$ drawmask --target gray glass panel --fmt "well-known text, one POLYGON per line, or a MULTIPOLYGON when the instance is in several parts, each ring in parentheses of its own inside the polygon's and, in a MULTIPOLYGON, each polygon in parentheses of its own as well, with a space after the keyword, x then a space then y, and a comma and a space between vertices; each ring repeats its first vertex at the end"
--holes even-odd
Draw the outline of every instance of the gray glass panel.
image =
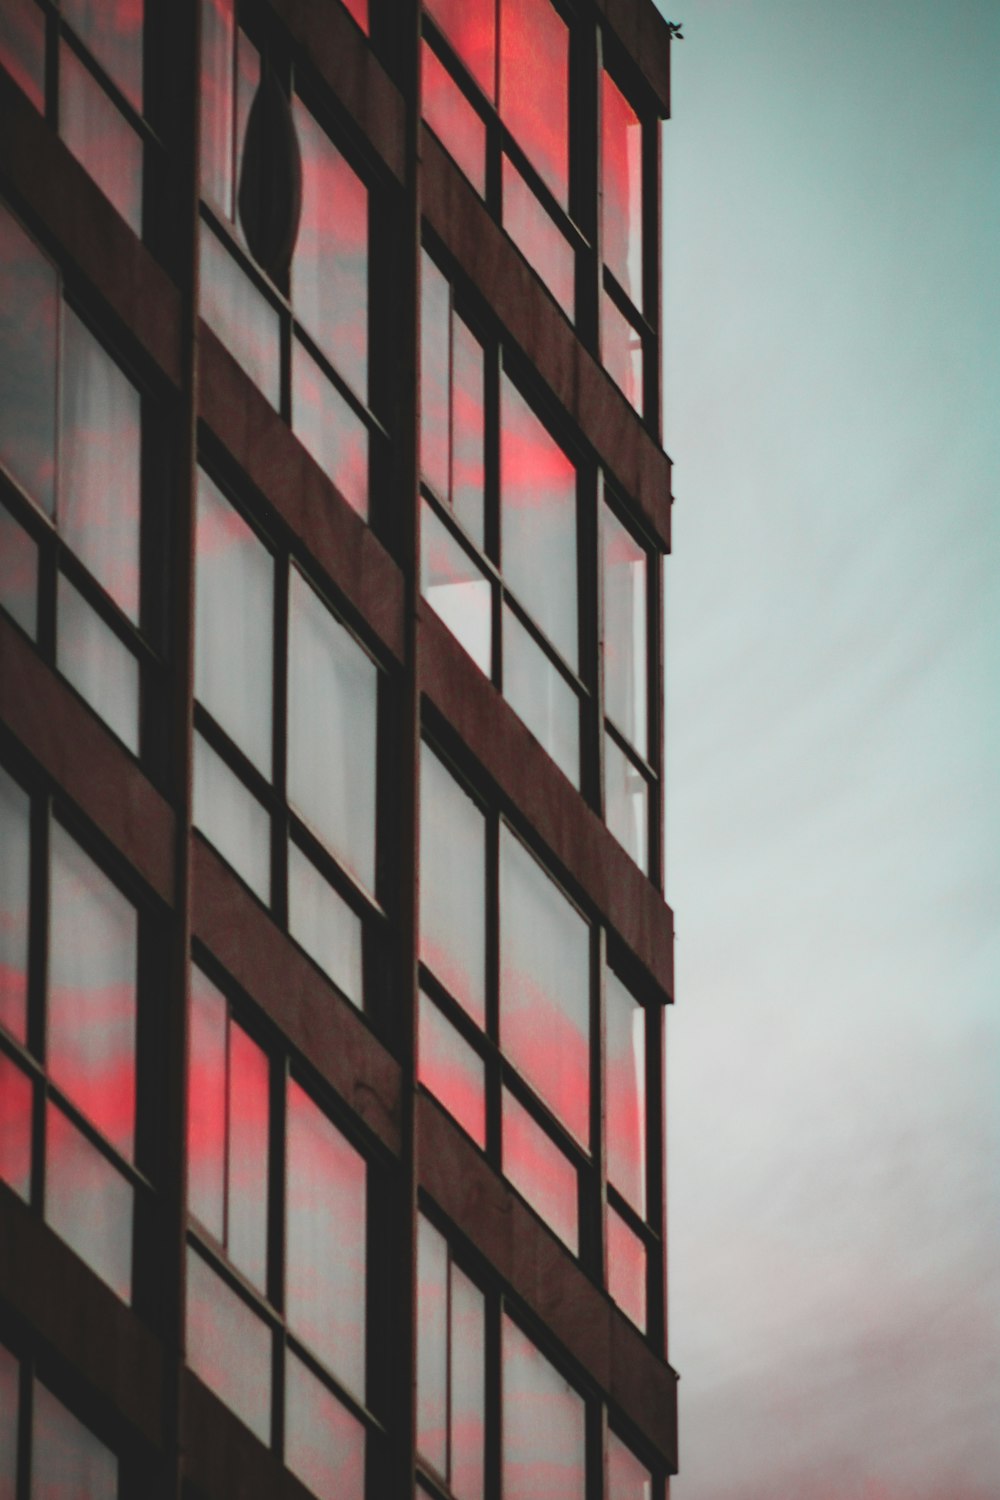
POLYGON ((422 990, 419 1001, 419 1080, 455 1118, 483 1150, 486 1144, 485 1072, 483 1060, 422 990))
POLYGON ((646 1250, 641 1240, 609 1204, 607 1210, 607 1288, 610 1295, 632 1321, 644 1332, 646 1327, 646 1250))
POLYGON ((0 8, 0 66, 3 66, 40 112, 44 110, 45 82, 45 27, 43 13, 34 0, 6 0, 0 8))
POLYGON ((611 970, 605 968, 605 1060, 607 1177, 641 1216, 646 1212, 646 1143, 645 1058, 645 1011, 611 970))
POLYGON ((575 692, 506 604, 503 610, 503 695, 575 787, 579 787, 580 757, 580 725, 579 702, 575 692))
POLYGON ((648 873, 648 805, 649 789, 647 781, 609 734, 605 734, 604 762, 605 796, 605 818, 609 829, 643 871, 648 873))
POLYGON ((208 227, 203 222, 199 227, 200 280, 200 313, 275 409, 280 409, 280 320, 276 308, 268 301, 208 227))
POLYGON ((609 1430, 607 1440, 607 1500, 652 1500, 652 1479, 649 1471, 632 1453, 613 1431, 609 1430))
POLYGON ((26 1034, 29 893, 30 807, 28 795, 0 768, 0 848, 4 852, 0 864, 0 1023, 21 1042, 26 1034))
POLYGON ((101 65, 137 110, 142 110, 143 60, 143 22, 144 0, 117 0, 117 4, 105 0, 62 0, 62 14, 101 65))
POLYGON ((316 1495, 336 1496, 338 1500, 365 1500, 365 1428, 335 1396, 290 1350, 286 1355, 285 1463, 316 1495))
POLYGON ((572 323, 575 316, 575 262, 572 248, 531 189, 508 157, 504 156, 502 165, 503 211, 503 227, 548 287, 557 302, 572 323))
POLYGON ((601 346, 603 363, 611 376, 635 409, 641 414, 643 410, 643 345, 641 337, 605 291, 601 293, 601 346))
POLYGON ((57 588, 57 667, 85 700, 135 755, 139 749, 139 666, 136 657, 60 572, 57 588))
POLYGON ((485 1378, 485 1306, 483 1293, 452 1263, 451 1272, 451 1323, 450 1336, 451 1370, 450 1470, 451 1488, 457 1500, 481 1500, 484 1494, 485 1378))
POLYGON ((233 216, 233 131, 234 85, 233 73, 234 29, 233 0, 203 0, 201 8, 200 170, 202 195, 216 204, 228 219, 233 216))
POLYGON ((74 52, 65 43, 60 47, 59 100, 59 128, 63 140, 101 190, 138 236, 142 234, 143 157, 142 144, 138 136, 74 52))
POLYGON ((195 694, 241 750, 269 778, 272 765, 272 694, 274 561, 271 555, 206 474, 198 470, 195 679, 195 694))
POLYGON ((601 507, 602 590, 603 594, 603 648, 605 712, 640 754, 647 755, 647 557, 644 550, 606 506, 601 507))
POLYGON ((18 1445, 19 1395, 19 1364, 7 1349, 0 1345, 0 1500, 15 1500, 16 1492, 18 1445))
POLYGON ((30 1198, 32 1086, 30 1079, 4 1052, 0 1051, 0 1180, 5 1181, 26 1203, 30 1198))
POLYGON ((448 1292, 448 1256, 446 1240, 421 1214, 418 1220, 417 1294, 418 1337, 417 1344, 417 1447, 422 1456, 444 1476, 447 1471, 448 1292))
POLYGON ((0 283, 7 289, 0 301, 0 463, 50 517, 54 513, 56 448, 56 361, 59 301, 56 271, 8 211, 0 204, 0 283))
POLYGON ((292 427, 296 435, 354 510, 365 519, 368 514, 368 482, 369 444, 366 426, 300 342, 295 338, 292 348, 292 427))
POLYGON ((269 1444, 271 1432, 271 1334, 261 1319, 207 1266, 202 1257, 189 1247, 187 1253, 187 1311, 186 1330, 188 1363, 204 1383, 218 1395, 264 1444, 269 1444))
POLYGON ((421 838, 420 843, 420 957, 481 1027, 485 1025, 486 824, 484 815, 425 743, 421 745, 420 773, 421 838))
POLYGON ((504 1316, 502 1373, 503 1429, 502 1471, 504 1500, 585 1500, 585 1406, 582 1398, 510 1319, 504 1316))
POLYGON ((37 639, 38 549, 36 544, 5 507, 0 504, 0 604, 32 639, 37 639))
POLYGON ((33 1393, 31 1500, 114 1500, 118 1492, 118 1462, 116 1456, 39 1382, 35 1380, 33 1393))
POLYGON ((424 250, 421 259, 421 472, 440 500, 447 503, 450 498, 450 398, 451 386, 450 285, 424 250))
POLYGON ((288 701, 288 798, 319 838, 369 890, 373 889, 375 875, 377 670, 373 662, 294 568, 290 578, 288 701))
POLYGON ((451 502, 455 516, 480 548, 484 546, 485 443, 485 382, 483 346, 459 317, 454 316, 452 322, 452 370, 451 393, 452 439, 451 466, 451 502))
POLYGON ((550 1137, 511 1093, 504 1089, 502 1099, 502 1154, 504 1174, 542 1218, 575 1255, 578 1249, 578 1183, 576 1169, 550 1137))
POLYGON ((361 919, 294 843, 290 842, 288 850, 288 931, 352 1002, 360 1008, 363 1004, 363 936, 361 919))
POLYGON ((47 1140, 46 1145, 45 1220, 124 1301, 131 1298, 133 1189, 109 1161, 74 1127, 56 1106, 49 1104, 46 1115, 47 1140))
POLYGON ((490 677, 492 668, 492 650, 491 585, 469 556, 425 502, 422 506, 421 533, 421 589, 428 602, 469 654, 483 673, 490 677))
POLYGON ((188 1149, 187 1176, 188 1209, 220 1243, 224 1242, 225 1230, 226 1119, 227 1115, 226 1085, 228 1010, 226 999, 198 968, 192 964, 190 982, 190 1006, 187 1145, 188 1149))
POLYGON ((270 902, 270 821, 266 810, 202 737, 196 733, 194 740, 194 783, 193 812, 195 824, 265 904, 270 902))
POLYGON ((269 1067, 267 1057, 239 1026, 230 1021, 228 1081, 227 1222, 226 1244, 230 1259, 257 1288, 265 1289, 267 1264, 269 1105, 269 1067))

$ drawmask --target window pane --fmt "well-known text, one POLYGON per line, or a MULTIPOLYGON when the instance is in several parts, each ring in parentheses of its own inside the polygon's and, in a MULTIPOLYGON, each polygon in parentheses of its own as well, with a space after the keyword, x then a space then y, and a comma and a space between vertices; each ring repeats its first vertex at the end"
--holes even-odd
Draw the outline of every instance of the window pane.
POLYGON ((302 155, 302 209, 291 272, 292 300, 296 316, 361 399, 368 399, 368 190, 297 97, 293 101, 294 120, 302 155))
POLYGON ((491 676, 492 649, 491 586, 464 549, 433 512, 425 501, 422 506, 421 531, 421 588, 430 605, 460 642, 484 675, 491 676))
POLYGON ((133 1188, 110 1163, 52 1103, 46 1113, 47 1131, 45 1198, 45 1220, 123 1300, 131 1298, 133 1188))
POLYGON ((288 699, 288 798, 319 838, 370 891, 375 885, 377 669, 372 661, 294 568, 290 577, 288 699))
POLYGON ((241 244, 246 248, 246 238, 237 212, 236 197, 238 193, 239 176, 249 114, 261 80, 261 54, 241 28, 237 28, 236 45, 235 114, 233 124, 233 144, 232 205, 228 214, 233 222, 232 227, 241 244))
POLYGON ((606 505, 601 507, 601 542, 603 609, 603 648, 605 711, 628 740, 644 756, 647 750, 647 554, 606 505))
POLYGON ((365 1396, 366 1268, 366 1163, 295 1081, 288 1082, 286 1214, 286 1310, 289 1326, 329 1367, 360 1400, 365 1396))
POLYGON ((576 499, 576 472, 573 464, 549 434, 505 375, 502 381, 501 416, 501 513, 503 574, 525 608, 576 671, 578 662, 576 499))
POLYGON ((448 1256, 446 1240, 421 1214, 418 1218, 417 1294, 418 1333, 417 1338, 417 1446, 420 1454, 444 1476, 447 1472, 448 1279, 448 1256))
POLYGON ((343 899, 295 844, 290 841, 288 851, 288 876, 289 932, 352 1002, 360 1008, 363 1004, 363 939, 361 919, 343 899))
POLYGON ((422 106, 424 119, 480 195, 486 196, 486 131, 484 122, 426 42, 422 46, 422 106))
POLYGON ((450 1467, 451 1489, 457 1500, 482 1500, 484 1492, 485 1362, 485 1304, 483 1294, 453 1263, 451 1269, 451 1463, 450 1467))
POLYGON ((9 73, 39 111, 44 111, 44 90, 45 38, 43 14, 34 0, 6 0, 0 11, 0 63, 9 73))
POLYGON ((486 823, 484 815, 425 743, 421 745, 420 938, 420 957, 480 1026, 485 1026, 486 823))
POLYGON ((502 1464, 504 1500, 583 1500, 585 1489, 585 1406, 581 1397, 508 1317, 503 1318, 502 1398, 503 1402, 503 1445, 502 1464))
POLYGON ((0 863, 0 1024, 22 1043, 26 1039, 30 836, 30 803, 27 795, 0 767, 0 847, 4 851, 0 863))
POLYGON ((421 472, 442 503, 450 500, 450 464, 451 316, 449 283, 424 250, 421 257, 421 472))
POLYGON ((427 995, 421 992, 419 1018, 419 1081, 427 1087, 483 1150, 486 1144, 485 1096, 485 1072, 482 1060, 427 995))
POLYGON ((454 315, 452 322, 453 362, 451 397, 452 408, 451 501, 454 513, 471 537, 481 548, 484 544, 484 488, 485 474, 484 433, 485 427, 484 348, 461 319, 454 315))
POLYGON ((644 1244, 609 1204, 607 1211, 607 1285, 609 1294, 635 1324, 644 1332, 646 1327, 646 1252, 644 1244))
POLYGON ((272 766, 272 667, 274 563, 271 555, 204 472, 199 470, 197 499, 195 689, 197 697, 249 759, 269 778, 272 766))
POLYGON ((134 623, 139 615, 140 435, 140 397, 136 389, 68 306, 64 308, 63 327, 58 523, 60 531, 71 548, 134 623))
POLYGON ((368 0, 342 0, 347 10, 364 32, 368 34, 368 0))
POLYGON ((605 1039, 607 1163, 607 1177, 642 1217, 646 1211, 646 1154, 645 1053, 645 1010, 634 998, 610 968, 605 968, 605 1039))
POLYGON ((509 607, 505 605, 503 611, 503 686, 505 698, 575 786, 579 788, 579 770, 580 764, 579 701, 575 692, 509 607))
POLYGON ((637 114, 605 71, 602 78, 602 138, 601 142, 603 259, 636 307, 642 305, 642 129, 637 114))
POLYGON ((265 905, 270 903, 271 857, 271 837, 270 820, 266 810, 202 736, 196 733, 194 737, 194 762, 193 813, 195 825, 218 850, 265 905))
POLYGON ((568 205, 569 33, 565 23, 547 0, 501 0, 500 75, 500 114, 563 208, 568 205))
POLYGON ((495 95, 495 0, 427 0, 426 9, 444 33, 457 55, 486 95, 492 100, 495 95))
POLYGON ((104 194, 138 236, 142 234, 143 152, 140 139, 93 76, 69 46, 63 43, 59 56, 59 130, 65 143, 104 194))
POLYGON ((502 1151, 504 1174, 550 1227, 575 1255, 578 1249, 578 1198, 576 1169, 525 1108, 505 1088, 503 1092, 502 1151))
POLYGON ((643 344, 639 334, 621 312, 606 292, 601 293, 601 343, 603 363, 614 380, 638 413, 642 414, 644 407, 643 380, 643 344))
POLYGON ((225 1196, 227 1003, 223 995, 195 965, 190 970, 190 1015, 188 1087, 187 1172, 188 1209, 221 1244, 225 1238, 224 1200, 225 1196))
POLYGON ((615 742, 610 734, 606 733, 604 762, 605 784, 605 815, 608 828, 644 872, 648 872, 648 784, 645 778, 615 742))
POLYGON ((0 604, 33 641, 37 634, 38 550, 36 544, 5 507, 0 504, 0 604))
POLYGON ((143 56, 143 0, 62 0, 62 13, 80 38, 137 110, 142 110, 143 56))
POLYGON ((421 357, 422 361, 421 412, 422 473, 441 502, 452 506, 453 512, 476 544, 482 548, 484 532, 484 354, 482 346, 463 321, 452 313, 448 283, 425 252, 422 259, 421 357))
POLYGON ((19 1364, 6 1348, 0 1345, 0 1500, 16 1500, 19 1405, 19 1364))
POLYGON ((511 161, 503 156, 503 227, 545 283, 572 323, 575 316, 575 258, 571 246, 511 161))
POLYGON ((295 338, 292 347, 292 428, 307 450, 337 487, 343 497, 358 514, 367 520, 369 448, 367 428, 301 343, 295 338))
POLYGON ((187 1307, 186 1330, 188 1363, 205 1384, 216 1393, 262 1442, 269 1445, 271 1430, 271 1334, 261 1319, 206 1264, 190 1246, 187 1252, 187 1307))
POLYGON ((613 1431, 609 1430, 607 1440, 607 1500, 652 1500, 652 1480, 649 1470, 641 1464, 613 1431))
POLYGON ((56 664, 59 670, 134 754, 139 752, 139 668, 137 660, 122 641, 60 572, 57 585, 57 608, 58 618, 56 664))
POLYGON ((103 1134, 126 1156, 131 1156, 134 1142, 137 930, 137 912, 61 827, 51 824, 48 977, 47 1062, 52 1079, 103 1134))
POLYGON ((278 311, 266 298, 203 222, 199 228, 200 277, 199 291, 200 313, 275 409, 280 409, 280 323, 278 311))
POLYGON ((582 1144, 589 1141, 589 925, 504 824, 501 829, 500 864, 500 1041, 505 1054, 582 1144))
POLYGON ((0 205, 0 282, 7 290, 0 302, 0 460, 11 475, 50 516, 54 513, 56 444, 56 362, 59 297, 55 270, 11 215, 0 205))
POLYGON ((201 0, 200 169, 202 194, 220 207, 227 218, 233 218, 233 119, 234 97, 233 74, 234 25, 233 0, 201 0))
MULTIPOLYGON (((0 1180, 7 1182, 26 1203, 30 1195, 32 1088, 31 1081, 4 1052, 0 1051, 0 1180)), ((0 1465, 0 1495, 2 1495, 2 1465, 0 1465)))
POLYGON ((114 1454, 108 1449, 39 1382, 35 1380, 33 1395, 31 1500, 115 1500, 118 1490, 118 1462, 114 1454))
POLYGON ((294 1354, 288 1351, 286 1364, 285 1463, 318 1496, 336 1495, 339 1500, 363 1500, 365 1489, 365 1431, 362 1425, 331 1392, 294 1354))
POLYGON ((267 1057, 239 1026, 230 1021, 229 1033, 228 1104, 229 1135, 228 1146, 228 1217, 226 1243, 230 1259, 259 1289, 266 1285, 269 1115, 269 1069, 267 1057))

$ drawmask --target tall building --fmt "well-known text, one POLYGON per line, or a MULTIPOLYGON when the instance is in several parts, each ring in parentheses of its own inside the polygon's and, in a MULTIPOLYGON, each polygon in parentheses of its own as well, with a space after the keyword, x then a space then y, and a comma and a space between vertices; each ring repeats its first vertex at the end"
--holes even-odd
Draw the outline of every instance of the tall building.
POLYGON ((2 0, 0 41, 0 1499, 414 1500, 663 1500, 676 1457, 675 1376, 666 1361, 662 1018, 672 992, 672 921, 663 890, 662 562, 669 546, 670 466, 660 446, 659 128, 668 108, 669 30, 647 0, 166 0, 164 0, 2 0))

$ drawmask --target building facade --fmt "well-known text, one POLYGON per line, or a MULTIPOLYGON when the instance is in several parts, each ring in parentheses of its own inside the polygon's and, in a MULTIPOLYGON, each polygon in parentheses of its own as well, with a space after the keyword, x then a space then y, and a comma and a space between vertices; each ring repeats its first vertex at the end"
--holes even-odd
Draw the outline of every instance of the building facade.
POLYGON ((669 107, 669 32, 650 0, 167 0, 3 0, 0 40, 0 1500, 330 1497, 359 1500, 664 1500, 676 1460, 676 1379, 666 1360, 663 1009, 672 997, 672 917, 663 899, 663 561, 669 548, 670 467, 661 442, 659 131, 669 107))

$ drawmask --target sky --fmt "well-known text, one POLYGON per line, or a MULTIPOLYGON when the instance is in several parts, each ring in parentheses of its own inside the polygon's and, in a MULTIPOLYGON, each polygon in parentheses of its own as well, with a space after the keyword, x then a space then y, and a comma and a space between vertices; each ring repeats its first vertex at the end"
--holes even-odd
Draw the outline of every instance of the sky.
POLYGON ((681 1465, 672 1500, 996 1500, 1000 1478, 1000 0, 678 0, 662 9, 685 30, 672 58, 672 120, 664 129, 665 421, 674 470, 674 550, 667 567, 668 893, 677 924, 677 1003, 667 1022, 671 1361, 679 1371, 681 1465))

